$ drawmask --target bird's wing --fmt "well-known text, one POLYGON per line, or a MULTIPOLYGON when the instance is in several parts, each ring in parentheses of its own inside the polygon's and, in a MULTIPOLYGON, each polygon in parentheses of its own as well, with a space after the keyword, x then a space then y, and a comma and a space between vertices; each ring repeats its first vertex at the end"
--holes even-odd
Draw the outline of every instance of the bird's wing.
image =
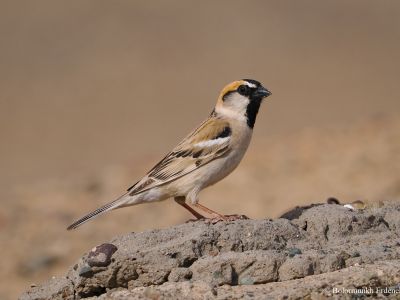
POLYGON ((150 170, 144 178, 128 189, 129 196, 132 196, 143 192, 155 187, 160 186, 173 181, 203 166, 212 161, 225 155, 229 152, 229 148, 232 132, 228 122, 219 118, 210 117, 195 130, 190 134, 174 149, 169 153, 155 166, 150 170))

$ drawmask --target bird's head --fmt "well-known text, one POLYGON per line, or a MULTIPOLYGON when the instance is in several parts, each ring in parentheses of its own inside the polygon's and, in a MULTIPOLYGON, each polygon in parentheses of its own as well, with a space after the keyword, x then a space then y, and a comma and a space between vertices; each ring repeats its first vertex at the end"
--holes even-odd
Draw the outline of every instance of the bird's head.
POLYGON ((264 98, 269 96, 272 93, 262 86, 261 83, 255 80, 247 79, 242 79, 231 83, 224 87, 220 95, 215 108, 215 112, 222 115, 233 118, 246 120, 249 127, 253 128, 259 108, 264 98))

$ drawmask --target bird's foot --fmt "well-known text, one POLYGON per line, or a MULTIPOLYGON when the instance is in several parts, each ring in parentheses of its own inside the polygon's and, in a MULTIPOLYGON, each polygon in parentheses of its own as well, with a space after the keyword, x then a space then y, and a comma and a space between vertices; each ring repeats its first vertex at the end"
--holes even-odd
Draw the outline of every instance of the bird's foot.
POLYGON ((207 224, 215 224, 219 222, 226 222, 238 220, 245 220, 250 218, 245 215, 241 215, 236 214, 232 215, 219 215, 215 217, 211 218, 204 218, 190 219, 185 222, 186 223, 190 223, 199 221, 203 221, 207 224))
POLYGON ((210 224, 215 224, 219 222, 233 221, 238 220, 242 220, 249 219, 248 217, 244 215, 239 215, 236 214, 232 215, 220 215, 213 218, 209 218, 205 219, 205 223, 210 224))

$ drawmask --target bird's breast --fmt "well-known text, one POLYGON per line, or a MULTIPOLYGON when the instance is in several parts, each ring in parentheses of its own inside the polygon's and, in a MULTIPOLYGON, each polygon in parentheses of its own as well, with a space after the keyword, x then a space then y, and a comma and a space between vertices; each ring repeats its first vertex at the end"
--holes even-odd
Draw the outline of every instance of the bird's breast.
POLYGON ((247 150, 251 139, 251 130, 246 130, 246 128, 241 132, 235 132, 234 128, 233 131, 232 139, 230 143, 230 150, 228 154, 223 157, 217 159, 204 166, 204 171, 203 169, 205 181, 203 185, 203 188, 214 184, 222 179, 228 175, 238 166, 247 150))
POLYGON ((231 125, 232 133, 232 137, 229 145, 229 149, 228 153, 221 157, 215 159, 203 166, 171 183, 170 188, 176 195, 185 195, 193 190, 201 190, 218 182, 227 176, 238 166, 244 155, 249 145, 252 134, 252 130, 246 126, 242 126, 236 127, 231 125))

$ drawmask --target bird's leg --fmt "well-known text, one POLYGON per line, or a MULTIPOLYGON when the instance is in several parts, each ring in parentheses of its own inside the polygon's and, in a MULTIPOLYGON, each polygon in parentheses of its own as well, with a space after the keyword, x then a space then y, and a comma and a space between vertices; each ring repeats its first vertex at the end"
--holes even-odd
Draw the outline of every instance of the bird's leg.
POLYGON ((187 204, 186 204, 185 200, 186 200, 184 196, 179 196, 174 198, 174 200, 180 205, 186 209, 191 213, 198 219, 206 219, 206 217, 205 217, 196 211, 191 207, 187 204))
POLYGON ((217 223, 221 221, 229 221, 229 217, 223 215, 204 206, 198 203, 197 202, 194 206, 208 213, 209 214, 214 216, 215 217, 206 219, 206 223, 213 224, 217 223))
POLYGON ((221 219, 223 220, 227 220, 227 218, 223 215, 204 206, 199 203, 195 203, 197 204, 194 204, 194 206, 204 211, 209 214, 216 216, 221 219))

